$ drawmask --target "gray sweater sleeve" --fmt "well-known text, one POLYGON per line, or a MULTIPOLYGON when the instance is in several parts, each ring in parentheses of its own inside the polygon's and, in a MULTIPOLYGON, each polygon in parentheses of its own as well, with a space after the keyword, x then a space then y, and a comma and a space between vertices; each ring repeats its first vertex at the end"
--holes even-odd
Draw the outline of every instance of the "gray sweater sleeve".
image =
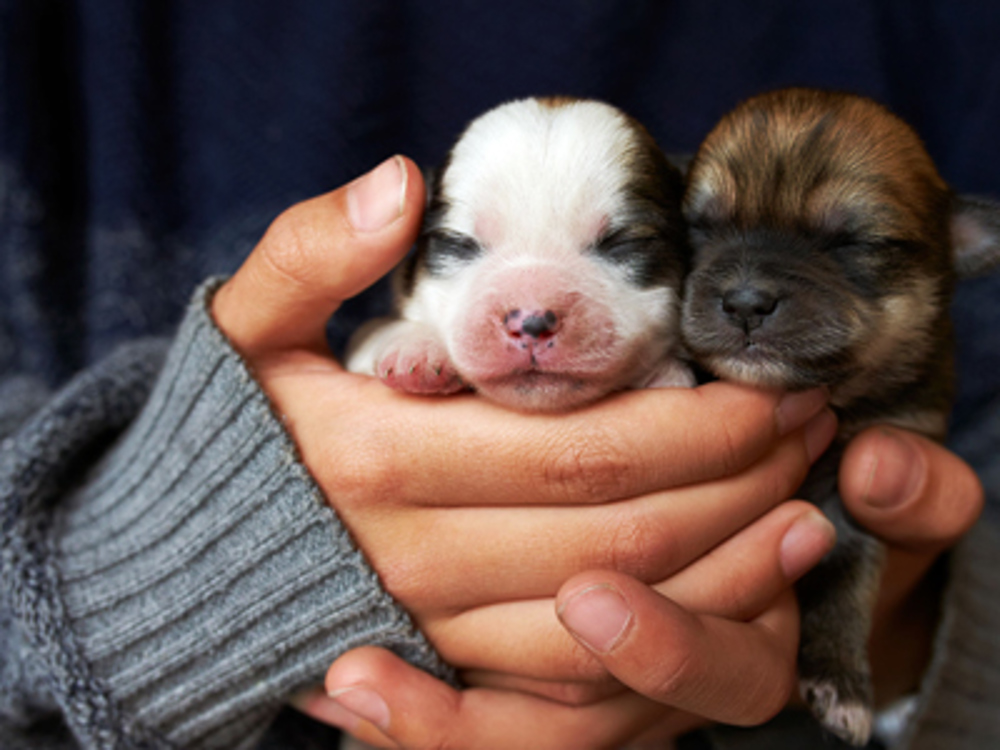
POLYGON ((207 284, 197 293, 173 345, 151 342, 133 344, 74 380, 4 441, 0 465, 0 491, 5 529, 2 572, 6 584, 0 614, 6 661, 0 676, 6 731, 57 710, 83 747, 251 748, 291 692, 321 680, 331 660, 362 643, 390 647, 415 664, 443 677, 447 670, 398 605, 387 595, 296 454, 295 447, 244 364, 212 322, 206 307, 216 284, 207 284))

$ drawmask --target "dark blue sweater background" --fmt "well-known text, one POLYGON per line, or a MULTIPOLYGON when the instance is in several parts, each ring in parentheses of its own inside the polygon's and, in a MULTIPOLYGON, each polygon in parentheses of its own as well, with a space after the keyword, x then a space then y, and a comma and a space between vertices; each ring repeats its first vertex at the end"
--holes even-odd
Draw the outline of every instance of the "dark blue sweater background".
MULTIPOLYGON (((31 373, 54 385, 127 339, 172 331, 192 288, 208 274, 233 272, 278 211, 295 201, 334 188, 397 151, 434 165, 469 118, 507 98, 556 93, 605 98, 643 121, 667 151, 692 151, 722 113, 755 92, 794 83, 840 88, 871 94, 916 126, 946 179, 959 191, 1000 195, 1000 3, 912 0, 616 2, 609 0, 506 0, 502 3, 365 0, 354 2, 209 2, 0 0, 0 373, 31 373)), ((996 278, 964 284, 956 305, 963 390, 957 421, 1000 389, 1000 286, 996 278)), ((333 328, 336 339, 385 298, 379 293, 351 305, 333 328)))

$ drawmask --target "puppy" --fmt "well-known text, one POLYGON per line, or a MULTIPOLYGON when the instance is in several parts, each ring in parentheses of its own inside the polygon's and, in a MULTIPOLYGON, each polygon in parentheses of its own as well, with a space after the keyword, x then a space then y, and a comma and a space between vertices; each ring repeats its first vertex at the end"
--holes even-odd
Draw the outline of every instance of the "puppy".
POLYGON ((683 180, 639 124, 605 103, 567 99, 527 99, 501 105, 473 121, 454 145, 442 169, 429 181, 430 199, 416 251, 402 264, 395 277, 397 317, 376 321, 362 329, 349 346, 346 366, 353 371, 376 375, 391 387, 411 393, 446 394, 469 388, 497 403, 522 411, 560 411, 579 407, 616 390, 653 386, 694 385, 690 370, 672 357, 678 341, 680 289, 688 261, 684 226, 680 211, 683 180))
POLYGON ((836 490, 837 470, 846 441, 873 424, 891 424, 938 439, 944 438, 953 382, 948 311, 956 268, 982 270, 996 263, 1000 209, 989 201, 959 199, 948 189, 914 131, 880 105, 855 95, 792 88, 751 98, 722 119, 700 147, 690 167, 684 205, 693 251, 693 266, 686 283, 682 320, 682 339, 696 360, 717 376, 765 387, 794 390, 826 385, 840 421, 839 439, 812 471, 800 493, 821 507, 838 528, 838 546, 798 587, 803 620, 799 664, 800 689, 811 710, 826 728, 850 743, 863 745, 870 735, 873 696, 866 650, 883 559, 883 547, 846 517, 836 490))

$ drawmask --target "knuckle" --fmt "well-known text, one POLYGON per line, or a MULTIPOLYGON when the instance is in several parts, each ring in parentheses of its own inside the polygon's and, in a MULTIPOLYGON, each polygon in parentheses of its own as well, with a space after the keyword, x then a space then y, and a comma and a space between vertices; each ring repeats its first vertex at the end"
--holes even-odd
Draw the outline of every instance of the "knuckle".
POLYGON ((665 703, 673 703, 678 695, 688 695, 700 693, 705 688, 703 671, 693 648, 675 649, 671 656, 664 661, 654 665, 655 672, 650 675, 648 688, 642 691, 665 703))
POLYGON ((385 424, 369 411, 358 409, 352 414, 342 413, 338 428, 325 444, 318 468, 323 472, 323 484, 337 510, 380 507, 397 500, 406 493, 406 478, 409 462, 405 444, 389 423, 385 424))
POLYGON ((769 675, 768 680, 759 684, 756 690, 751 693, 740 715, 733 718, 732 723, 744 726, 753 726, 767 722, 779 713, 788 703, 797 687, 797 676, 794 662, 789 661, 774 673, 769 675))
POLYGON ((475 707, 469 703, 468 693, 464 691, 452 692, 439 700, 431 713, 442 722, 438 725, 427 721, 425 717, 420 723, 419 739, 415 738, 413 742, 404 742, 405 746, 425 750, 460 750, 478 744, 477 736, 480 730, 475 719, 477 712, 475 707))
POLYGON ((611 506, 607 508, 608 517, 601 526, 600 536, 596 545, 601 566, 625 573, 648 583, 655 577, 663 575, 665 570, 673 570, 677 563, 673 558, 678 546, 670 529, 656 523, 641 509, 630 506, 611 506))
POLYGON ((749 581, 746 572, 753 569, 752 564, 749 563, 743 566, 723 566, 714 574, 712 582, 712 612, 733 619, 742 619, 752 614, 760 585, 759 580, 749 581))
POLYGON ((318 244, 315 227, 302 206, 298 205, 287 209, 274 219, 259 246, 262 261, 271 272, 281 279, 300 286, 305 286, 313 282, 317 266, 312 257, 315 253, 311 250, 318 244))
POLYGON ((569 500, 575 502, 599 502, 621 498, 627 495, 634 467, 627 448, 623 443, 621 435, 606 430, 595 432, 575 432, 562 435, 551 441, 543 460, 543 481, 552 486, 559 487, 569 500))
POLYGON ((355 447, 355 452, 347 461, 341 452, 337 451, 335 459, 327 462, 329 466, 337 466, 324 483, 328 493, 338 510, 348 510, 380 504, 391 498, 398 489, 399 483, 399 469, 387 457, 376 450, 367 450, 364 444, 369 441, 361 439, 355 447))
POLYGON ((748 459, 746 441, 737 423, 727 418, 722 418, 717 421, 718 431, 711 448, 716 464, 716 472, 718 476, 730 476, 737 473, 746 466, 748 459))

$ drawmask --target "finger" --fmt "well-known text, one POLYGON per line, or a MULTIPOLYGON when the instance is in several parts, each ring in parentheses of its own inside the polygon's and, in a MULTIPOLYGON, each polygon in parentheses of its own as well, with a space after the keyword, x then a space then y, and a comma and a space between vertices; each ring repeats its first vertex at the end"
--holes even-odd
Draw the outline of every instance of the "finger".
POLYGON ((887 542, 888 552, 875 613, 871 644, 872 666, 878 692, 883 698, 903 695, 919 683, 931 655, 934 633, 940 617, 939 604, 945 579, 942 575, 928 575, 937 558, 974 524, 983 506, 983 489, 971 468, 944 447, 918 435, 890 427, 876 427, 861 434, 849 445, 839 470, 841 492, 848 510, 862 525, 887 542))
POLYGON ((371 506, 373 498, 394 504, 443 506, 601 503, 731 475, 760 460, 780 437, 800 428, 823 409, 826 399, 821 390, 785 396, 720 382, 693 389, 665 389, 624 393, 584 409, 562 415, 525 415, 511 412, 474 397, 418 398, 399 394, 365 377, 354 377, 355 397, 344 399, 343 382, 330 385, 324 398, 318 388, 311 406, 312 428, 335 456, 348 455, 351 460, 328 460, 314 465, 322 484, 338 497, 338 507, 371 506), (331 443, 330 415, 336 419, 345 443, 331 443))
MULTIPOLYGON (((798 501, 785 503, 671 577, 652 588, 692 613, 749 621, 762 613, 775 599, 828 552, 836 541, 833 526, 811 504, 798 501)), ((540 681, 539 690, 555 699, 579 700, 608 676, 604 665, 568 635, 553 615, 552 599, 542 598, 526 601, 508 601, 426 621, 420 624, 447 661, 463 669, 499 673, 540 681), (563 683, 583 683, 577 690, 563 683)), ((486 682, 496 687, 504 683, 486 682)))
POLYGON ((460 678, 464 686, 523 692, 570 706, 586 706, 606 700, 627 690, 622 684, 609 675, 605 675, 602 679, 589 681, 577 681, 550 679, 540 679, 502 672, 483 670, 461 671, 460 678))
POLYGON ((459 611, 498 602, 551 596, 565 580, 580 570, 598 568, 620 570, 650 582, 666 579, 790 496, 804 477, 808 467, 800 435, 783 439, 764 461, 735 477, 606 505, 581 507, 413 509, 395 512, 390 523, 359 524, 353 530, 360 547, 366 550, 386 589, 419 617, 433 611, 459 611))
MULTIPOLYGON (((351 734, 368 745, 379 748, 396 748, 400 746, 377 728, 375 722, 379 720, 374 714, 363 720, 358 709, 348 710, 342 703, 330 698, 324 688, 317 687, 295 693, 289 700, 291 707, 321 723, 333 726, 351 734)), ((373 706, 373 711, 381 711, 380 706, 373 706)))
POLYGON ((795 686, 795 665, 798 637, 798 612, 793 593, 787 589, 769 609, 749 623, 691 613, 632 578, 609 572, 583 573, 568 582, 557 598, 558 612, 565 627, 592 652, 616 678, 639 693, 657 701, 717 721, 740 725, 756 724, 771 718, 785 705, 795 686))
POLYGON ((410 247, 418 230, 425 191, 419 169, 409 160, 399 156, 389 159, 373 171, 336 191, 297 204, 280 215, 236 274, 220 288, 213 301, 213 313, 218 324, 241 352, 250 357, 269 351, 298 348, 325 350, 325 324, 340 302, 359 293, 389 271, 410 247))
POLYGON ((982 487, 975 473, 965 462, 942 446, 916 434, 889 427, 877 427, 864 432, 851 442, 844 456, 840 470, 840 489, 847 508, 859 523, 892 545, 910 552, 934 555, 953 545, 973 524, 982 510, 984 499, 982 487))
MULTIPOLYGON (((622 571, 648 582, 662 580, 680 570, 790 496, 806 475, 808 462, 800 433, 781 440, 765 460, 737 476, 621 502, 578 508, 554 507, 528 508, 457 508, 416 511, 397 515, 390 527, 371 523, 355 531, 359 544, 366 549, 386 588, 404 604, 422 602, 424 611, 466 609, 502 601, 551 596, 567 578, 583 569, 604 568, 622 571)), ((832 418, 824 427, 830 437, 836 429, 832 418)))
POLYGON ((484 689, 458 691, 411 666, 387 651, 364 647, 340 657, 327 674, 326 687, 338 707, 330 712, 317 698, 307 709, 317 719, 331 721, 365 741, 409 748, 472 747, 487 750, 491 748, 531 747, 539 750, 614 746, 637 734, 664 715, 664 708, 633 694, 622 694, 588 707, 571 707, 521 693, 484 689))

